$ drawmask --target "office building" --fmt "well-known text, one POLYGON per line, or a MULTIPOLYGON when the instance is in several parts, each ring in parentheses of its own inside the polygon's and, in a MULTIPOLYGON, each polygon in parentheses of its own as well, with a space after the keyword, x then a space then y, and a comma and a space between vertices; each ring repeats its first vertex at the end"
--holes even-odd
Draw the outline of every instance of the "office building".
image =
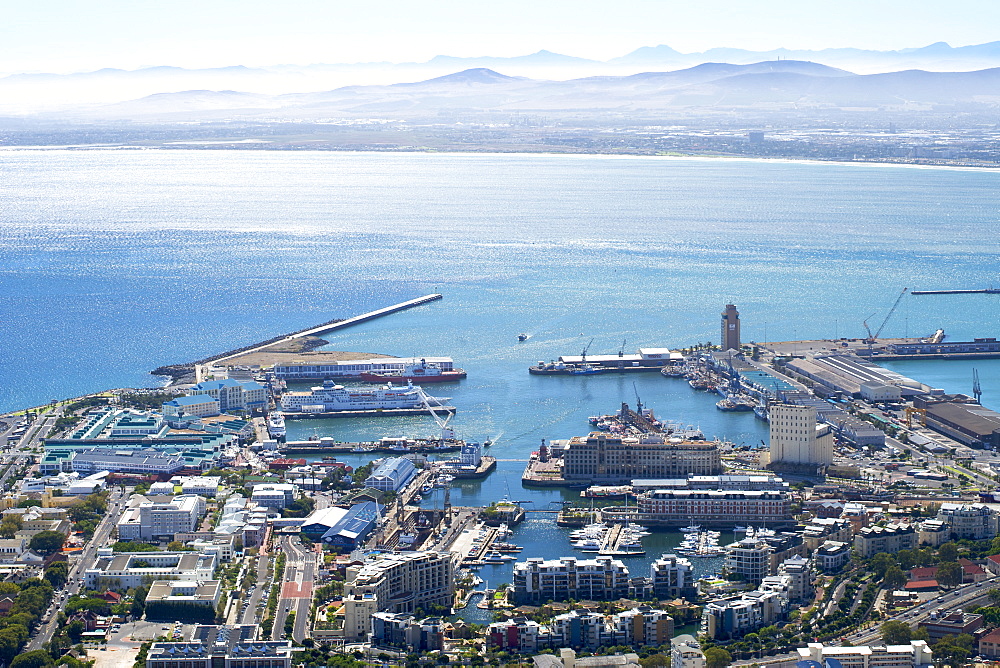
POLYGON ((740 325, 739 314, 734 304, 727 304, 721 315, 721 347, 723 351, 730 350, 740 350, 740 325))
POLYGON ((168 579, 202 581, 212 580, 217 560, 216 555, 202 554, 191 552, 155 552, 115 553, 109 548, 98 548, 98 557, 93 567, 85 570, 83 575, 85 588, 97 589, 99 580, 102 587, 117 591, 121 591, 143 585, 149 580, 168 579))
POLYGON ((122 515, 117 525, 119 540, 127 541, 136 540, 144 541, 159 538, 172 539, 173 533, 190 532, 196 529, 199 521, 206 513, 206 502, 203 497, 195 495, 184 495, 173 498, 169 503, 159 503, 151 501, 144 501, 127 509, 122 515))

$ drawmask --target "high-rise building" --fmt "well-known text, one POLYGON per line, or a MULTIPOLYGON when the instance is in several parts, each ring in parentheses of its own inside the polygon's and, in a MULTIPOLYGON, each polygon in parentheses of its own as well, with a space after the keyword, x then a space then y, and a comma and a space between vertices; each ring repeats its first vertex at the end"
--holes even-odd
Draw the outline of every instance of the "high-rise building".
POLYGON ((810 406, 801 406, 785 404, 774 404, 769 407, 770 431, 770 463, 825 465, 833 465, 833 434, 829 425, 817 424, 816 409, 810 406))
POLYGON ((732 349, 736 350, 740 350, 740 327, 739 314, 734 304, 727 304, 721 315, 721 347, 723 351, 732 349))

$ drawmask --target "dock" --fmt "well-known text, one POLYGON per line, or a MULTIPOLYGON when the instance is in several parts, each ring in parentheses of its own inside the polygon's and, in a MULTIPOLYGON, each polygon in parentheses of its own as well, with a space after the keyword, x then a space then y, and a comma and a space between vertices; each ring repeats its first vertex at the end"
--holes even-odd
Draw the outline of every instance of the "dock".
POLYGON ((645 551, 631 550, 623 550, 620 548, 622 540, 627 534, 624 530, 627 525, 619 524, 613 524, 602 540, 598 554, 602 556, 639 556, 645 554, 645 551))
POLYGON ((990 288, 986 289, 966 289, 944 290, 939 290, 911 291, 911 295, 937 295, 960 294, 1000 294, 1000 289, 990 288))
POLYGON ((319 326, 298 332, 288 337, 293 339, 311 336, 317 336, 348 327, 391 314, 419 306, 443 298, 443 294, 433 293, 428 295, 343 320, 319 326))

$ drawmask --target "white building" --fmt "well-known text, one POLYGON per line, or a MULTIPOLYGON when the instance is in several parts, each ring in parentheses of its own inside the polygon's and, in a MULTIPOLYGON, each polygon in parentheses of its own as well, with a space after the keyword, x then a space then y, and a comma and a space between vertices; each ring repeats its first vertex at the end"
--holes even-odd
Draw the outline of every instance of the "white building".
POLYGON ((698 642, 693 636, 686 634, 675 636, 671 641, 671 668, 706 668, 705 657, 698 642))
POLYGON ((416 468, 411 460, 401 457, 388 459, 378 466, 365 481, 365 486, 374 489, 387 492, 397 492, 405 486, 417 473, 416 468))
POLYGON ((863 527, 854 538, 854 549, 860 557, 868 559, 878 553, 893 554, 904 549, 909 550, 917 547, 918 535, 914 527, 906 524, 890 524, 883 526, 863 527))
POLYGON ((534 603, 572 599, 603 600, 613 600, 627 596, 629 583, 629 571, 621 560, 602 556, 591 560, 579 560, 573 556, 552 560, 544 560, 540 558, 532 558, 514 564, 513 579, 514 599, 519 603, 534 603))
POLYGON ((759 589, 755 591, 743 593, 740 598, 710 602, 703 608, 703 625, 709 638, 735 638, 779 620, 788 611, 788 600, 782 592, 765 589, 759 589))
POLYGON ((186 466, 185 458, 181 455, 166 454, 152 449, 130 450, 113 450, 101 448, 94 448, 75 452, 71 463, 72 470, 82 474, 90 474, 102 471, 147 474, 157 474, 166 475, 175 473, 186 466))
POLYGON ((665 554, 650 565, 650 576, 653 594, 658 599, 669 599, 685 596, 689 596, 696 593, 692 564, 690 560, 671 554, 665 554))
POLYGON ((809 560, 799 555, 786 560, 780 565, 778 570, 779 576, 784 576, 790 578, 789 598, 791 602, 805 602, 811 600, 814 593, 812 584, 813 578, 812 566, 809 560))
POLYGON ((344 589, 344 635, 347 640, 364 640, 371 631, 371 617, 376 612, 412 613, 418 608, 441 606, 450 609, 453 603, 457 565, 461 558, 461 554, 448 552, 404 552, 382 554, 360 566, 348 567, 344 589))
POLYGON ((177 397, 162 404, 161 409, 164 416, 169 422, 173 422, 179 417, 183 416, 192 417, 209 417, 219 415, 221 411, 219 401, 209 395, 201 394, 197 395, 177 397))
POLYGON ((883 403, 887 402, 892 403, 900 401, 902 395, 901 390, 898 386, 874 381, 860 383, 860 390, 861 398, 867 401, 877 403, 883 403))
POLYGON ((851 548, 849 544, 837 541, 825 541, 813 554, 813 558, 818 568, 824 573, 835 572, 839 570, 850 560, 851 548))
POLYGON ((815 407, 785 404, 774 404, 769 407, 770 431, 770 463, 821 465, 833 465, 833 434, 828 424, 817 424, 815 407))
POLYGON ((951 503, 942 503, 936 518, 945 523, 951 535, 957 539, 963 539, 980 540, 994 537, 998 534, 997 517, 987 504, 979 503, 965 504, 951 503))
POLYGON ((146 599, 147 605, 154 603, 174 604, 181 603, 199 605, 215 610, 219 602, 221 594, 221 582, 217 580, 198 581, 186 580, 154 580, 150 586, 146 599))
POLYGON ((210 498, 215 497, 219 490, 222 480, 221 476, 174 476, 170 481, 172 484, 181 486, 183 494, 194 494, 210 498))
POLYGON ((285 508, 294 502, 297 489, 295 485, 287 483, 256 483, 252 489, 251 500, 256 504, 264 507, 280 510, 285 508))
POLYGON ((127 509, 117 524, 119 540, 151 540, 155 538, 167 537, 172 538, 173 534, 194 531, 206 511, 206 502, 203 497, 195 495, 184 495, 173 498, 169 503, 161 503, 146 501, 127 509))
POLYGON ((809 643, 806 647, 796 649, 801 660, 812 660, 823 666, 828 658, 838 661, 844 668, 929 668, 933 663, 932 653, 925 640, 915 640, 906 645, 886 645, 843 647, 826 646, 820 643, 809 643))
POLYGON ((190 396, 207 395, 218 401, 220 410, 224 412, 236 410, 250 410, 266 408, 268 399, 266 388, 254 381, 242 381, 228 379, 216 381, 206 381, 193 386, 190 391, 190 396))
POLYGON ((166 579, 206 581, 212 579, 217 561, 216 556, 189 552, 154 552, 114 553, 111 548, 99 548, 97 560, 93 567, 84 571, 84 584, 86 588, 93 589, 106 586, 111 589, 121 591, 143 585, 147 580, 166 579))

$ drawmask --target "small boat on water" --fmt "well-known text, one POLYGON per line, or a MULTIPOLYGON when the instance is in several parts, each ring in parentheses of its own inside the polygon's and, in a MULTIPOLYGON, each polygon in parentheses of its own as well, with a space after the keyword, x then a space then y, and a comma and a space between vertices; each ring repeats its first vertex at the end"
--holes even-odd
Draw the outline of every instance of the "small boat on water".
POLYGON ((523 342, 527 340, 528 339, 530 335, 526 333, 520 333, 517 337, 517 338, 519 342, 523 342))
POLYGON ((589 364, 586 364, 578 366, 571 367, 566 371, 570 375, 589 375, 602 373, 602 369, 589 364))
POLYGON ((516 557, 509 555, 505 555, 495 551, 493 552, 488 552, 481 561, 486 564, 501 564, 509 561, 516 560, 516 557))
POLYGON ((679 530, 683 533, 698 533, 701 529, 700 525, 690 525, 682 528, 679 530))

